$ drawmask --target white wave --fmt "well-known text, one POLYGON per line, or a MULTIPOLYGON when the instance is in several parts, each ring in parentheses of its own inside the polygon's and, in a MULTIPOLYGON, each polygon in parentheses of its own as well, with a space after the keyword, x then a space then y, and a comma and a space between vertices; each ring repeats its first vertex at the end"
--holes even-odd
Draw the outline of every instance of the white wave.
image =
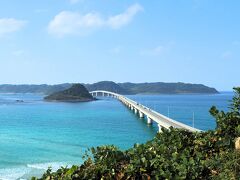
POLYGON ((51 162, 47 163, 44 163, 28 164, 25 166, 13 168, 6 168, 0 169, 0 180, 24 180, 31 179, 32 176, 39 177, 50 167, 51 167, 53 171, 55 171, 61 167, 66 167, 66 166, 70 167, 72 166, 67 163, 61 162, 51 162))
POLYGON ((68 167, 72 166, 68 164, 63 162, 51 162, 47 163, 40 163, 32 164, 28 164, 27 167, 35 169, 47 170, 50 166, 52 170, 55 171, 61 167, 65 167, 68 166, 68 167))
MULTIPOLYGON (((25 167, 20 167, 18 168, 0 169, 0 180, 15 180, 20 178, 24 176, 24 175, 29 173, 30 171, 30 169, 25 167)), ((22 178, 21 180, 23 180, 22 178)))

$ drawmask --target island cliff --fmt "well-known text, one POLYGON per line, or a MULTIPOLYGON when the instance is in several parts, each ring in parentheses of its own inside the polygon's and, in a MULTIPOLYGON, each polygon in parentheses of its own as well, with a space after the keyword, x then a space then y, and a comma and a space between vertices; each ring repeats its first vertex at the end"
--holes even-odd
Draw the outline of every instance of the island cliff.
POLYGON ((83 102, 96 100, 93 97, 83 85, 79 84, 73 84, 70 88, 65 90, 50 94, 50 95, 45 97, 44 99, 48 101, 57 101, 74 102, 83 102))

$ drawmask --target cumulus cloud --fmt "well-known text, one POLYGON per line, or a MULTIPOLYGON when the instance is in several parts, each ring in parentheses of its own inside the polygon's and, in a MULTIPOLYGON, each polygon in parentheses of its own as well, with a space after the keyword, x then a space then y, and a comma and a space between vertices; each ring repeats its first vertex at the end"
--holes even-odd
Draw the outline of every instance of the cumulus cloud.
POLYGON ((0 21, 0 37, 5 35, 6 34, 12 33, 17 31, 21 29, 25 26, 26 22, 26 21, 14 19, 15 18, 1 18, 0 21))
POLYGON ((105 18, 103 18, 101 14, 97 13, 93 13, 93 12, 85 14, 81 14, 77 12, 67 11, 63 11, 56 15, 53 20, 49 23, 48 27, 48 31, 49 33, 54 35, 60 37, 67 35, 84 35, 87 33, 91 32, 91 31, 99 28, 106 27, 113 29, 117 29, 127 25, 132 21, 135 15, 139 12, 143 10, 143 9, 139 4, 135 4, 131 6, 126 10, 126 11, 120 14, 112 16, 105 18))
POLYGON ((121 27, 126 25, 129 24, 137 13, 143 10, 143 7, 142 6, 138 4, 133 4, 135 5, 130 6, 125 12, 108 18, 107 22, 105 23, 108 25, 113 28, 121 28, 121 27))
POLYGON ((49 33, 60 37, 65 35, 74 34, 80 34, 82 35, 87 33, 91 30, 95 29, 102 26, 104 23, 102 19, 98 14, 94 13, 90 13, 83 15, 82 15, 78 13, 68 11, 64 11, 55 16, 55 17, 50 23, 48 27, 48 29, 49 33))

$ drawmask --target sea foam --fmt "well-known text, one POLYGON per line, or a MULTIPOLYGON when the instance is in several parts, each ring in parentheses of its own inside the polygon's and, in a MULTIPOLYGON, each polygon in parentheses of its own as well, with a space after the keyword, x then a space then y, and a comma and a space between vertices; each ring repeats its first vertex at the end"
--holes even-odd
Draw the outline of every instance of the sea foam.
POLYGON ((72 166, 67 163, 61 162, 47 162, 49 163, 44 163, 28 164, 25 166, 18 167, 12 168, 6 168, 0 169, 0 180, 23 180, 32 179, 30 178, 34 176, 36 177, 40 177, 50 166, 52 170, 55 171, 61 167, 66 167, 66 166, 70 167, 72 166))
POLYGON ((28 174, 31 170, 29 168, 25 167, 20 167, 18 168, 12 168, 0 169, 0 180, 12 180, 21 179, 21 177, 22 177, 26 174, 28 174))
POLYGON ((35 169, 47 170, 50 166, 52 170, 55 171, 61 167, 65 167, 67 166, 69 167, 70 165, 66 163, 62 162, 53 162, 49 163, 40 163, 32 164, 28 164, 27 167, 35 169))

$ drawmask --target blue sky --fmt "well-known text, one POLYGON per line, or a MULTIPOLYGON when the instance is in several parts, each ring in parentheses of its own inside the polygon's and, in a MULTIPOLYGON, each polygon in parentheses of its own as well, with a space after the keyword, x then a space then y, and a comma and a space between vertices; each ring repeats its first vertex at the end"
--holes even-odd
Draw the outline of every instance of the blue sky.
POLYGON ((188 0, 184 1, 174 0, 155 0, 151 1, 121 0, 43 0, 39 1, 27 0, 8 0, 0 2, 0 84, 39 84, 44 83, 53 84, 69 82, 77 82, 90 83, 105 80, 110 80, 118 82, 178 82, 201 83, 222 90, 231 90, 233 86, 240 86, 240 25, 239 21, 240 15, 240 1, 236 0, 231 1, 223 0, 188 0))

